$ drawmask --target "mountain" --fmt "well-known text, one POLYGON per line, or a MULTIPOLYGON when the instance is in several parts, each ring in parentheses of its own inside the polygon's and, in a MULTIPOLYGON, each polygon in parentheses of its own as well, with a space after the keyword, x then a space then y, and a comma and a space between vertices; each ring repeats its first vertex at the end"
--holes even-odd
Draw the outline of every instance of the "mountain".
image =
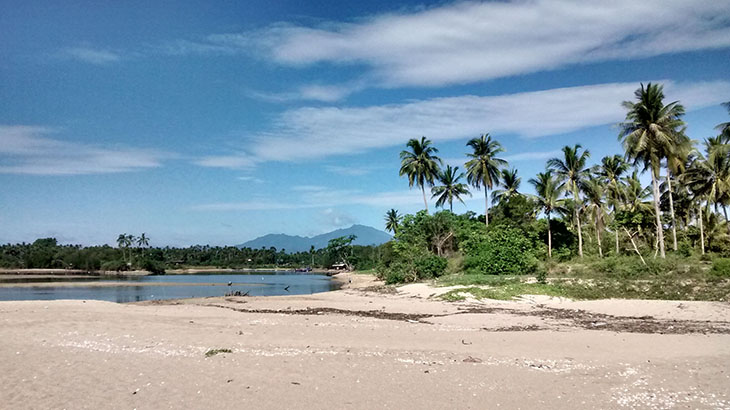
POLYGON ((391 236, 384 232, 368 226, 360 225, 354 225, 348 228, 335 230, 330 232, 312 237, 293 236, 284 234, 269 234, 246 242, 235 246, 240 248, 247 247, 256 249, 274 247, 278 250, 285 249, 287 253, 291 253, 309 251, 312 244, 316 249, 325 248, 330 240, 339 237, 351 235, 355 235, 356 238, 353 244, 358 245, 378 245, 391 240, 391 236))

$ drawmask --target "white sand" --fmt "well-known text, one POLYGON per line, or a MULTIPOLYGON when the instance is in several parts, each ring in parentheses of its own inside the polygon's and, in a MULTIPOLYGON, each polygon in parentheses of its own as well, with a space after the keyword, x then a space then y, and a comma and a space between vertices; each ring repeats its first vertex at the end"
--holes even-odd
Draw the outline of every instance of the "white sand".
POLYGON ((397 294, 363 292, 361 287, 373 285, 368 277, 354 274, 344 290, 308 296, 212 298, 179 301, 177 305, 126 305, 94 301, 62 301, 0 302, 0 398, 4 409, 42 408, 205 409, 251 408, 262 409, 298 408, 329 409, 415 408, 422 409, 487 408, 559 409, 566 408, 730 408, 730 308, 726 303, 621 301, 574 302, 534 298, 519 302, 448 303, 426 298, 432 290, 409 287, 397 294), (649 330, 630 317, 652 315, 649 330), (233 351, 206 358, 205 351, 218 348, 233 351), (696 333, 702 327, 709 333, 696 333))

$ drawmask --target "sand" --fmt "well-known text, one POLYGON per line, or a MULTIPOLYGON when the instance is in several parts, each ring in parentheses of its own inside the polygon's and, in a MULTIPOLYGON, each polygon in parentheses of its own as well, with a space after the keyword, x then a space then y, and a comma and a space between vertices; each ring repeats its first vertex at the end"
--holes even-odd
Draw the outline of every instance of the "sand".
POLYGON ((722 303, 618 300, 582 302, 528 296, 517 302, 492 301, 448 303, 427 297, 439 290, 416 284, 395 290, 384 289, 365 275, 340 276, 346 287, 339 291, 303 296, 210 298, 136 304, 119 304, 96 301, 42 301, 0 302, 0 398, 4 409, 40 408, 201 409, 252 408, 260 409, 487 408, 557 409, 562 408, 730 408, 730 306, 722 303), (228 349, 232 352, 205 357, 210 349, 228 349))

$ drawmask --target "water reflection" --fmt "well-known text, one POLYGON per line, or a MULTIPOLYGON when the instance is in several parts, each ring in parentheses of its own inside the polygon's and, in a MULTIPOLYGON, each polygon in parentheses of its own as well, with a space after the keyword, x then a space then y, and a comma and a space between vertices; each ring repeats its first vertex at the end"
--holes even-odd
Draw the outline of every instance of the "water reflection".
MULTIPOLYGON (((299 274, 275 272, 258 272, 254 274, 232 274, 210 273, 190 275, 176 275, 117 277, 72 278, 34 279, 24 281, 29 286, 0 288, 0 301, 19 300, 95 299, 120 303, 138 301, 198 297, 221 296, 228 292, 238 291, 253 296, 289 295, 319 293, 336 289, 337 285, 327 275, 313 274, 299 274), (109 286, 32 286, 40 282, 104 283, 109 282, 109 286), (138 282, 138 287, 125 284, 113 285, 112 282, 138 282)), ((12 283, 18 283, 17 278, 12 278, 12 283)))

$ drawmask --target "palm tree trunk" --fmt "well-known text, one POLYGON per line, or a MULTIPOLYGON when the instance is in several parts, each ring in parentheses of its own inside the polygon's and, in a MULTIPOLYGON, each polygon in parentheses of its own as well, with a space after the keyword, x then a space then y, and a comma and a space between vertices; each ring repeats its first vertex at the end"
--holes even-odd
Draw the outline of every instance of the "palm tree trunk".
POLYGON ((425 193, 425 189, 423 185, 421 185, 422 190, 423 198, 425 209, 428 215, 428 206, 425 193))
POLYGON ((704 239, 703 220, 702 207, 702 203, 700 202, 698 207, 699 209, 699 215, 698 213, 699 220, 700 238, 701 250, 701 254, 704 255, 705 254, 704 239))
POLYGON ((575 221, 577 226, 578 240, 578 245, 579 257, 583 258, 583 249, 582 232, 580 220, 579 209, 579 197, 577 185, 574 182, 573 186, 573 190, 575 203, 574 207, 575 221))
POLYGON ((552 256, 552 251, 551 253, 552 245, 552 239, 550 223, 551 222, 549 214, 547 215, 548 231, 548 255, 551 260, 552 256))
POLYGON ((656 229, 657 235, 658 249, 662 258, 666 258, 663 227, 662 225, 659 201, 659 188, 657 180, 658 178, 658 167, 655 169, 652 165, 652 172, 651 170, 654 201, 654 205, 656 218, 656 229))
MULTIPOLYGON (((672 190, 670 173, 668 168, 667 173, 667 179, 669 199, 670 211, 672 224, 673 244, 673 250, 676 252, 678 249, 677 245, 676 224, 675 214, 673 204, 673 194, 672 190)), ((730 228, 729 231, 730 234, 730 228)))
POLYGON ((488 189, 486 185, 486 183, 484 187, 485 189, 485 226, 488 227, 489 220, 488 217, 488 210, 489 206, 488 197, 488 189))
POLYGON ((597 207, 595 211, 596 225, 596 233, 598 248, 599 253, 599 257, 603 257, 602 247, 601 240, 601 227, 599 221, 600 216, 600 212, 598 208, 597 207))
POLYGON ((727 209, 725 205, 722 206, 726 223, 726 227, 729 234, 730 234, 730 221, 728 221, 728 218, 727 209))

